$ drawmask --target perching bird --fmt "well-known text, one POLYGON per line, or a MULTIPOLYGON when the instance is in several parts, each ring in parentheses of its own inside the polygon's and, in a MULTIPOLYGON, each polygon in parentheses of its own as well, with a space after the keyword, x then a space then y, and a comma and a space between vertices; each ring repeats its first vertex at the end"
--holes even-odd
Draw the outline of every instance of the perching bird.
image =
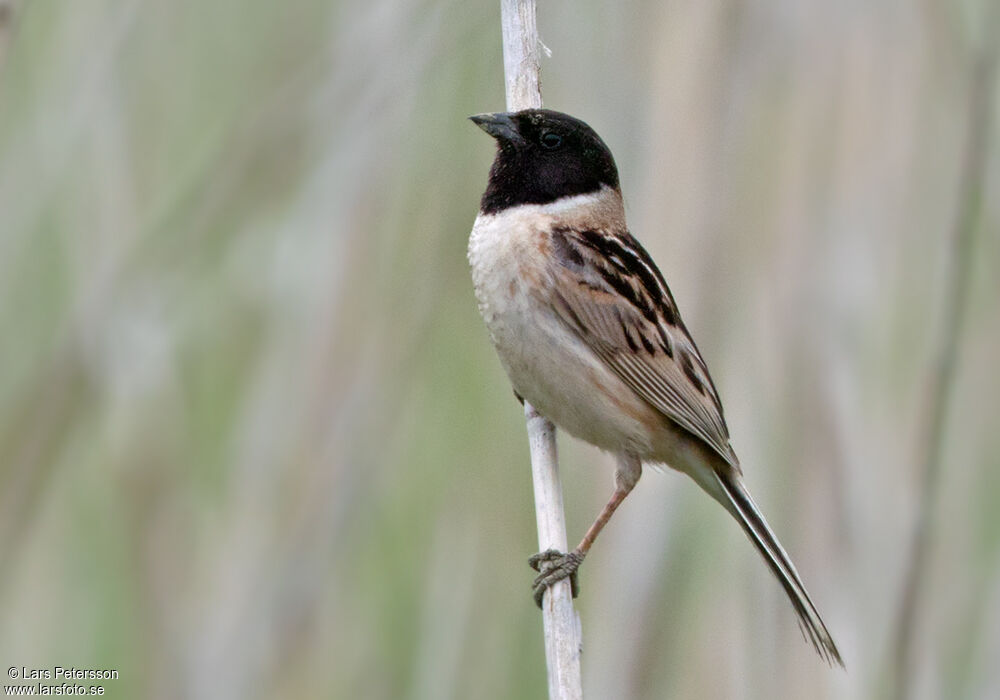
POLYGON ((533 583, 538 604, 547 586, 575 573, 600 531, 637 482, 644 462, 665 464, 688 475, 736 518, 788 595, 806 635, 823 658, 843 664, 837 648, 792 563, 745 487, 715 386, 658 267, 627 229, 616 164, 608 147, 585 122, 552 110, 531 109, 518 112, 475 115, 470 119, 497 141, 497 152, 469 243, 469 257, 479 308, 515 392, 559 428, 617 456, 614 493, 576 549, 566 554, 551 550, 534 556, 531 564, 542 573, 533 583))

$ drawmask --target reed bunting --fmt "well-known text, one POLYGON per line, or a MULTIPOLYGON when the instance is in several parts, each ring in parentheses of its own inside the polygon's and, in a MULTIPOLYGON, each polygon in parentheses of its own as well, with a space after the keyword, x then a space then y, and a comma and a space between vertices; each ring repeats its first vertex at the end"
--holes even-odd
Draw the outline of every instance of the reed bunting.
POLYGON ((717 390, 660 271, 641 244, 628 232, 615 160, 602 139, 584 122, 556 111, 533 109, 518 112, 474 115, 471 120, 497 141, 497 151, 469 242, 469 257, 479 308, 515 392, 563 430, 617 456, 614 493, 576 549, 566 554, 552 550, 531 557, 540 574, 534 583, 535 600, 540 604, 547 586, 575 573, 602 528, 639 480, 643 462, 665 464, 688 475, 738 521, 788 595, 805 634, 822 657, 843 665, 839 651, 790 560, 743 483, 741 466, 732 448, 717 390))

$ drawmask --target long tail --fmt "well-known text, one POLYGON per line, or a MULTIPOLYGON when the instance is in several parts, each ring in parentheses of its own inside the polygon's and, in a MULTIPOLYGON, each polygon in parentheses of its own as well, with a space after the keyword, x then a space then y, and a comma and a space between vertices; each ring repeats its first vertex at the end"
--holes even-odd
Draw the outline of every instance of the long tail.
POLYGON ((772 531, 746 488, 735 474, 731 476, 714 471, 717 480, 728 502, 723 502, 738 521, 784 589, 798 616, 802 631, 821 657, 829 663, 835 662, 844 667, 839 651, 803 584, 791 560, 772 531))

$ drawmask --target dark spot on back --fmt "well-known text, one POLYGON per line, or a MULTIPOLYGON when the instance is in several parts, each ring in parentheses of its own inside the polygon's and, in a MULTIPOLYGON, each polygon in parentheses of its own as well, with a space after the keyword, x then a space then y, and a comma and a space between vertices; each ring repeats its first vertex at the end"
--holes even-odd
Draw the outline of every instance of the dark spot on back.
POLYGON ((673 358, 673 350, 671 341, 669 336, 660 324, 655 324, 660 340, 660 346, 664 353, 669 357, 673 358))
POLYGON ((677 325, 677 313, 676 306, 668 287, 661 273, 655 263, 640 243, 630 233, 625 232, 622 237, 626 244, 627 249, 644 264, 635 265, 634 273, 638 276, 642 284, 660 310, 665 321, 670 325, 677 325))
POLYGON ((584 265, 584 259, 571 240, 566 234, 567 229, 556 227, 552 231, 553 250, 561 265, 568 267, 574 266, 578 267, 584 265))
POLYGON ((626 278, 616 271, 602 267, 598 267, 598 271, 602 277, 619 295, 625 299, 645 317, 648 318, 651 313, 655 319, 655 314, 652 309, 646 302, 645 298, 641 295, 632 286, 626 278))
POLYGON ((655 347, 646 336, 646 335, 640 332, 639 335, 640 340, 642 343, 644 348, 648 354, 653 355, 655 354, 655 347))
POLYGON ((638 347, 633 339, 629 329, 619 313, 618 317, 622 332, 629 348, 633 353, 638 351, 638 347))
POLYGON ((679 357, 682 369, 685 375, 701 395, 705 396, 705 387, 700 377, 695 371, 692 358, 690 353, 686 351, 681 351, 679 357))
POLYGON ((676 326, 678 317, 674 303, 667 287, 654 263, 636 239, 626 232, 619 236, 608 235, 599 231, 587 230, 580 234, 583 243, 603 257, 615 270, 601 270, 601 274, 614 288, 634 305, 648 321, 657 325, 657 311, 668 324, 676 326), (645 294, 637 292, 622 274, 637 280, 645 294), (665 296, 663 290, 667 290, 665 296))

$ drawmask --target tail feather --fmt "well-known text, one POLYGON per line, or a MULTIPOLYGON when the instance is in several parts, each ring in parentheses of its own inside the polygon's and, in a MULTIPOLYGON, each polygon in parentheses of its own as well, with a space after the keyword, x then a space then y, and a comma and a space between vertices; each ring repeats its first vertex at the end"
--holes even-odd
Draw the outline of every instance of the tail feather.
POLYGON ((782 547, 750 495, 737 476, 731 477, 716 471, 715 476, 728 502, 723 502, 738 521, 784 589, 797 614, 802 634, 814 647, 819 655, 829 663, 835 662, 844 668, 844 664, 836 646, 789 557, 782 547))

